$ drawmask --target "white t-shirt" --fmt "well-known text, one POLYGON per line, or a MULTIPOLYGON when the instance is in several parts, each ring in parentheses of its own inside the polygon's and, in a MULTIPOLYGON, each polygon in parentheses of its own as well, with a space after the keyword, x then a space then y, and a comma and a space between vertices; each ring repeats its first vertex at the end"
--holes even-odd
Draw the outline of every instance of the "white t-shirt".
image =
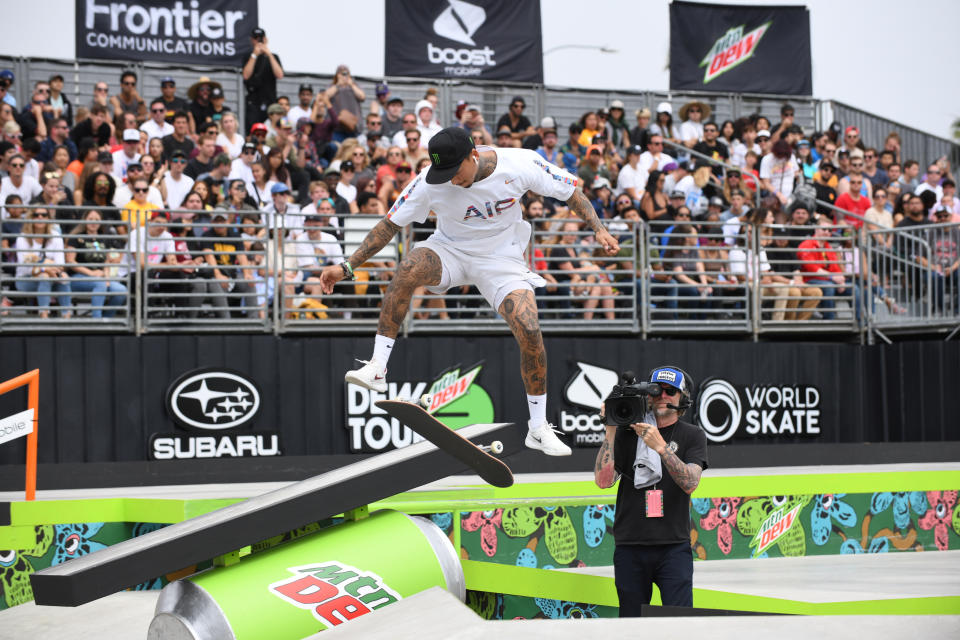
POLYGON ((148 135, 148 142, 154 138, 162 138, 167 135, 171 135, 174 131, 173 126, 165 121, 159 126, 154 120, 149 119, 140 126, 140 130, 146 132, 148 135))
POLYGON ((288 202, 285 210, 283 214, 278 213, 272 201, 262 208, 261 211, 266 214, 267 219, 266 221, 267 227, 271 229, 302 228, 305 215, 301 211, 299 205, 288 202))
POLYGON ((113 166, 112 175, 125 180, 127 172, 127 166, 131 163, 138 162, 141 157, 139 153, 135 153, 133 157, 128 157, 122 149, 117 151, 113 152, 113 166))
POLYGON ((158 264, 164 261, 167 254, 176 254, 175 242, 172 236, 168 231, 164 230, 157 236, 151 236, 143 227, 135 227, 130 232, 128 246, 128 254, 133 251, 133 247, 137 247, 141 253, 145 253, 145 261, 149 264, 158 264))
MULTIPOLYGON (((752 280, 754 276, 753 270, 754 264, 754 253, 751 249, 746 251, 741 247, 736 247, 729 250, 728 256, 730 273, 738 275, 745 275, 748 280, 752 280)), ((762 249, 759 254, 759 266, 761 274, 772 271, 767 256, 766 251, 762 249)))
POLYGON ((224 152, 228 154, 231 159, 238 158, 241 154, 243 145, 245 141, 243 137, 238 134, 235 134, 233 143, 230 141, 225 134, 221 132, 216 139, 216 144, 224 149, 224 152))
POLYGON ((926 191, 933 191, 936 196, 936 203, 937 205, 941 204, 943 196, 943 189, 939 184, 932 188, 926 181, 920 183, 914 191, 914 195, 919 195, 926 191))
POLYGON ((297 267, 302 268, 320 268, 331 264, 335 265, 344 262, 343 251, 335 236, 329 233, 321 231, 319 239, 315 240, 311 239, 307 231, 293 233, 291 237, 292 251, 297 257, 297 267))
POLYGON ((25 162, 24 173, 24 177, 31 177, 39 182, 40 172, 40 166, 36 159, 30 159, 25 162))
POLYGON ((788 197, 792 194, 799 169, 796 159, 792 155, 787 159, 779 160, 771 153, 764 156, 761 161, 759 175, 761 179, 769 180, 774 191, 788 197))
POLYGON ((675 161, 669 154, 661 153, 656 157, 648 151, 642 153, 638 162, 638 168, 646 173, 650 172, 655 160, 657 161, 657 166, 656 170, 662 171, 664 166, 675 161))
MULTIPOLYGON (((254 178, 252 170, 249 166, 244 163, 242 159, 238 158, 231 163, 231 171, 228 177, 229 180, 238 179, 242 179, 245 183, 248 194, 252 196, 255 194, 254 186, 254 178)), ((269 197, 266 199, 269 201, 269 197)))
POLYGON ((680 124, 680 139, 685 142, 692 139, 698 140, 698 142, 703 140, 703 124, 698 122, 686 121, 680 124))
POLYGON ((647 171, 643 170, 638 162, 636 170, 628 164, 625 164, 618 175, 616 195, 620 195, 628 188, 633 188, 636 190, 638 199, 641 196, 645 189, 647 179, 649 175, 647 171))
POLYGON ((17 263, 26 266, 18 266, 16 270, 16 278, 22 278, 31 277, 33 269, 37 264, 41 264, 45 261, 50 261, 55 265, 64 265, 64 245, 62 237, 55 230, 51 230, 52 238, 33 238, 17 237, 15 242, 16 256, 17 263))
POLYGON ((310 119, 311 115, 311 109, 309 106, 305 109, 297 105, 291 107, 287 113, 286 117, 295 130, 300 118, 306 118, 310 119))
POLYGON ((425 221, 432 210, 436 214, 437 228, 431 238, 453 246, 460 252, 484 256, 494 255, 514 245, 522 252, 530 237, 531 225, 523 220, 520 200, 527 191, 565 201, 569 199, 579 183, 578 178, 547 162, 533 150, 480 147, 482 151, 493 150, 497 157, 497 166, 490 175, 466 188, 456 186, 448 182, 441 184, 427 184, 426 177, 429 167, 425 168, 401 193, 386 217, 399 226, 425 221))
MULTIPOLYGON (((37 180, 29 176, 24 175, 19 187, 15 186, 9 176, 4 176, 0 182, 0 206, 2 206, 8 196, 14 194, 19 195, 23 204, 29 204, 33 198, 42 193, 42 188, 37 180)), ((8 218, 8 212, 4 206, 2 209, 2 219, 8 218)))
POLYGON ((731 149, 730 164, 731 164, 742 169, 746 166, 746 154, 752 150, 757 156, 761 156, 762 151, 758 143, 754 143, 749 149, 744 142, 737 140, 733 144, 731 149))
POLYGON ((342 182, 338 182, 336 186, 336 193, 342 197, 349 203, 355 201, 357 196, 357 188, 352 185, 345 184, 342 182))
POLYGON ((186 175, 182 174, 179 181, 174 180, 172 174, 168 173, 164 175, 164 182, 167 192, 167 205, 171 208, 179 208, 183 202, 187 194, 189 194, 194 184, 194 180, 186 175))

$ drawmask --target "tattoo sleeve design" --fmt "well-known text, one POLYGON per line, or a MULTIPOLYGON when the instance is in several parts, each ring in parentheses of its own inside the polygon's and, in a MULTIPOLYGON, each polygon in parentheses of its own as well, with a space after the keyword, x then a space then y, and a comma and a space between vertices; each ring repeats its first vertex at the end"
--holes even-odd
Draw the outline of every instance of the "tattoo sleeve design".
POLYGON ((528 290, 518 290, 509 294, 500 305, 500 312, 507 322, 520 347, 521 353, 521 373, 527 395, 542 395, 546 393, 546 375, 547 371, 546 356, 538 320, 538 311, 533 293, 528 290))
POLYGON ((701 476, 702 470, 700 466, 692 463, 685 463, 673 452, 668 449, 661 457, 663 464, 667 469, 673 479, 682 490, 689 494, 697 488, 701 476))
POLYGON ((580 188, 577 188, 566 203, 573 212, 587 223, 594 232, 598 231, 603 228, 602 224, 597 216, 592 204, 580 188))
MULTIPOLYGON (((426 248, 415 248, 401 262, 394 277, 388 287, 382 302, 377 333, 395 339, 407 314, 414 290, 419 287, 439 284, 442 276, 442 264, 437 254, 426 248)), ((357 252, 361 252, 362 246, 357 252)))
POLYGON ((356 268, 363 264, 390 242, 400 229, 400 227, 384 217, 367 235, 361 244, 348 260, 351 267, 356 268))
POLYGON ((598 453, 595 464, 595 482, 599 488, 605 489, 613 486, 619 478, 619 474, 617 474, 614 467, 613 448, 609 439, 605 438, 598 453))

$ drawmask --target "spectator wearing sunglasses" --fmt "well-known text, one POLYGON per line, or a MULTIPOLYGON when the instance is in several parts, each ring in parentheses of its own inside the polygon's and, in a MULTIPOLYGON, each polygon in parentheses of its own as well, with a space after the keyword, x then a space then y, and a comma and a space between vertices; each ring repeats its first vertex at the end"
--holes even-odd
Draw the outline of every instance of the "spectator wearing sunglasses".
POLYGON ((50 314, 50 291, 57 291, 61 318, 68 319, 71 315, 70 281, 64 269, 64 245, 62 237, 54 225, 50 224, 51 214, 47 209, 37 208, 28 214, 26 223, 21 227, 23 235, 17 238, 15 244, 16 258, 18 265, 16 272, 16 289, 21 292, 37 294, 38 315, 42 318, 48 318, 50 314))
POLYGON ((183 174, 187 163, 186 155, 181 151, 175 151, 172 155, 169 161, 169 169, 163 178, 167 196, 167 200, 166 205, 170 208, 175 209, 180 207, 186 197, 191 191, 195 181, 189 176, 183 174))
POLYGON ((422 134, 418 129, 410 130, 404 132, 405 139, 404 152, 405 159, 411 166, 415 166, 420 160, 428 157, 427 151, 422 145, 422 134))
POLYGON ((50 87, 46 81, 40 81, 35 84, 30 103, 24 106, 18 118, 22 131, 23 139, 36 137, 42 140, 47 137, 49 126, 53 118, 53 109, 49 103, 50 87))
POLYGON ((160 82, 161 92, 161 96, 156 98, 153 103, 159 102, 163 104, 165 110, 164 115, 164 119, 168 124, 173 125, 174 116, 179 112, 187 112, 189 108, 188 102, 183 98, 176 96, 176 81, 171 77, 167 76, 162 78, 160 82))
POLYGON ((936 163, 931 163, 928 167, 923 181, 914 190, 914 195, 920 195, 926 191, 931 191, 935 193, 937 202, 941 201, 943 197, 943 190, 940 184, 942 173, 941 167, 936 163))
POLYGON ((865 165, 864 152, 859 149, 853 149, 849 154, 849 163, 847 175, 841 178, 838 182, 837 188, 838 198, 851 190, 853 181, 856 180, 859 184, 860 194, 868 199, 868 203, 872 196, 872 185, 870 181, 864 174, 865 165))
MULTIPOLYGON (((16 153, 9 159, 7 165, 10 174, 0 179, 0 202, 5 202, 8 195, 16 194, 21 198, 21 202, 30 202, 42 193, 42 187, 36 179, 25 175, 26 159, 22 154, 16 153)), ((6 219, 8 215, 5 206, 2 210, 2 218, 6 219)))
POLYGON ((174 126, 166 121, 166 107, 161 99, 152 102, 150 106, 150 118, 139 127, 141 131, 147 132, 148 142, 154 138, 161 138, 174 133, 174 126))
POLYGON ((136 116, 138 120, 146 119, 146 107, 136 88, 137 82, 137 75, 132 71, 127 70, 122 73, 120 78, 121 86, 120 93, 111 96, 109 102, 112 110, 114 122, 119 129, 122 124, 123 114, 130 113, 136 116))
POLYGON ((120 213, 121 218, 128 228, 120 233, 126 233, 132 228, 136 228, 144 226, 151 213, 160 208, 148 200, 148 195, 150 188, 148 183, 145 178, 140 177, 133 180, 132 185, 132 198, 122 209, 120 213))

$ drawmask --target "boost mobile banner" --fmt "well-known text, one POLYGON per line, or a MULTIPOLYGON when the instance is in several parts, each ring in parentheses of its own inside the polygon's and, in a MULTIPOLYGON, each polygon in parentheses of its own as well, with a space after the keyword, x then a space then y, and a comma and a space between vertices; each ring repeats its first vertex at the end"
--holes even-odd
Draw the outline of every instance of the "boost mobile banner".
POLYGON ((809 12, 804 6, 768 6, 718 5, 675 1, 670 6, 670 90, 724 91, 812 96, 812 79, 809 12))
POLYGON ((506 80, 516 82, 543 83, 543 65, 540 2, 519 2, 507 0, 390 0, 385 3, 385 74, 389 76, 506 80))
POLYGON ((137 0, 127 3, 111 2, 107 0, 76 0, 76 57, 128 60, 157 60, 173 64, 188 63, 210 65, 236 65, 251 52, 249 37, 258 20, 258 0, 137 0))

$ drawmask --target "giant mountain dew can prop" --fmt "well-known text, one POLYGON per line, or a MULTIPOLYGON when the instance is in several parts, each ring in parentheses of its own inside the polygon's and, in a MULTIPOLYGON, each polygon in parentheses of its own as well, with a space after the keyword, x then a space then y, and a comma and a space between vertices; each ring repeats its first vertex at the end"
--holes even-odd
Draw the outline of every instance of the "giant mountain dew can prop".
POLYGON ((465 583, 459 557, 448 538, 431 521, 385 509, 362 520, 341 524, 264 552, 247 556, 235 565, 213 569, 167 585, 161 592, 147 637, 153 640, 272 640, 299 639, 342 623, 437 585, 465 600, 465 583))

